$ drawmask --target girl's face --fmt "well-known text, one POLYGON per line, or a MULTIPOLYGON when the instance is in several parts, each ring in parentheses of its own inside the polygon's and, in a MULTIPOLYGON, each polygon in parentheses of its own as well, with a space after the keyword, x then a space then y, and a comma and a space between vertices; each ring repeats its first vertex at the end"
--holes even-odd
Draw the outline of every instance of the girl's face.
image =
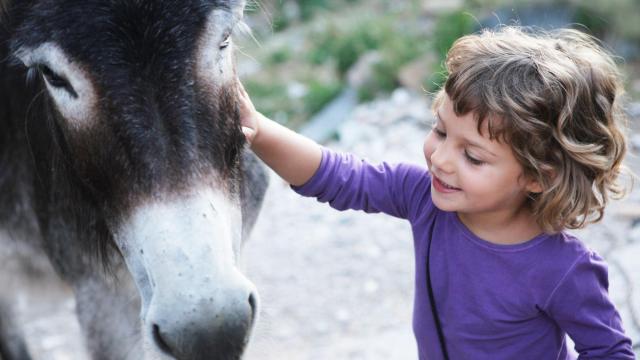
POLYGON ((484 121, 482 134, 478 133, 477 123, 472 112, 459 118, 455 113, 450 99, 446 96, 437 110, 436 121, 424 144, 424 153, 432 178, 431 193, 434 204, 441 210, 452 211, 468 216, 499 214, 507 215, 517 212, 524 204, 528 193, 538 191, 537 183, 525 180, 522 167, 516 159, 509 145, 489 138, 488 121, 484 121))

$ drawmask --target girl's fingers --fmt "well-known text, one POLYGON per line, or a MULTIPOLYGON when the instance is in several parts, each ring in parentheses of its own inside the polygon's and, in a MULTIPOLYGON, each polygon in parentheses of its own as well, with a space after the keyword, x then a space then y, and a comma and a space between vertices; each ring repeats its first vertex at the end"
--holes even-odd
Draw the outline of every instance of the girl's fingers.
POLYGON ((240 96, 242 100, 249 100, 249 96, 244 87, 240 81, 238 81, 238 91, 240 96))
POLYGON ((247 142, 250 144, 252 143, 255 133, 255 130, 251 128, 244 126, 242 126, 242 131, 245 137, 247 142))
POLYGON ((238 81, 238 87, 240 114, 240 119, 241 129, 244 135, 247 142, 251 144, 255 136, 256 131, 255 129, 256 125, 254 117, 256 112, 254 107, 251 101, 249 96, 243 86, 241 82, 238 81))

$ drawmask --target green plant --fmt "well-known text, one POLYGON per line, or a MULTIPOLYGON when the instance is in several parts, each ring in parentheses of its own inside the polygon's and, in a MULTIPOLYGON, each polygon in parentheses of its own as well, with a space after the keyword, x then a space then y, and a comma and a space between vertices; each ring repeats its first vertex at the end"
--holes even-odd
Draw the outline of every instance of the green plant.
POLYGON ((617 0, 599 1, 577 0, 577 22, 584 21, 587 26, 592 26, 599 30, 604 30, 605 28, 619 36, 634 41, 640 41, 640 21, 638 21, 640 12, 640 1, 636 0, 617 0))
POLYGON ((440 88, 446 79, 446 70, 444 66, 444 62, 448 51, 457 39, 465 35, 472 33, 474 29, 475 21, 473 17, 468 13, 462 10, 458 10, 440 17, 436 22, 434 32, 433 50, 437 53, 438 59, 438 64, 433 71, 433 75, 429 77, 425 80, 425 88, 429 91, 433 91, 440 88))
POLYGON ((360 56, 368 51, 380 48, 392 32, 388 19, 380 18, 365 18, 347 26, 339 27, 334 24, 330 25, 328 29, 311 34, 311 42, 315 44, 309 53, 308 58, 313 64, 321 64, 331 60, 335 62, 338 73, 343 76, 350 67, 358 60, 360 56))
POLYGON ((594 35, 600 37, 604 34, 607 29, 608 25, 606 20, 601 16, 592 10, 586 7, 582 6, 578 6, 575 11, 574 15, 574 19, 575 23, 579 24, 588 31, 594 35))
POLYGON ((430 74, 427 78, 423 80, 423 86, 425 90, 431 93, 438 91, 443 85, 447 78, 447 74, 446 70, 441 63, 438 68, 430 74))
POLYGON ((264 9, 269 9, 271 20, 271 27, 274 32, 278 32, 287 29, 294 23, 307 22, 311 20, 320 11, 332 11, 358 2, 358 0, 264 0, 265 5, 259 6, 264 9))
POLYGON ((264 80, 249 79, 243 80, 243 84, 251 98, 256 108, 267 116, 283 123, 288 123, 291 114, 294 113, 293 105, 287 95, 287 90, 284 84, 270 82, 264 80))
POLYGON ((572 23, 583 25, 591 32, 599 37, 610 33, 634 42, 640 41, 640 24, 638 20, 640 12, 640 0, 609 0, 605 1, 587 0, 466 0, 464 8, 481 13, 489 13, 499 8, 505 8, 513 9, 531 7, 542 5, 567 8, 574 11, 572 23))
POLYGON ((397 77, 400 70, 404 65, 430 50, 430 42, 428 34, 417 32, 410 20, 397 14, 385 14, 361 19, 346 26, 339 26, 331 23, 328 28, 313 34, 311 42, 315 46, 308 52, 308 60, 314 64, 333 63, 339 77, 344 77, 347 72, 363 54, 374 50, 382 54, 382 59, 378 64, 374 65, 372 77, 358 91, 360 100, 370 100, 378 93, 392 91, 398 84, 397 77))
POLYGON ((464 11, 460 10, 445 15, 437 19, 435 26, 433 37, 434 39, 434 49, 441 60, 445 59, 447 52, 455 41, 459 38, 467 34, 469 34, 474 31, 475 20, 470 14, 464 11))
POLYGON ((313 114, 319 111, 337 95, 339 94, 343 87, 342 83, 338 82, 323 82, 317 79, 313 79, 308 85, 308 93, 303 97, 303 101, 306 112, 313 114))
POLYGON ((288 48, 280 48, 268 54, 268 62, 272 65, 277 65, 285 63, 291 59, 293 55, 291 50, 288 48))
POLYGON ((326 0, 298 0, 298 4, 300 8, 300 14, 301 20, 306 21, 310 19, 318 9, 327 9, 329 6, 329 2, 326 0))
POLYGON ((378 93, 386 93, 395 89, 399 84, 398 79, 398 75, 403 66, 415 59, 425 54, 429 49, 430 43, 426 34, 412 33, 404 31, 395 31, 379 49, 383 57, 380 62, 374 65, 372 77, 366 85, 359 89, 359 97, 361 101, 371 100, 378 93))

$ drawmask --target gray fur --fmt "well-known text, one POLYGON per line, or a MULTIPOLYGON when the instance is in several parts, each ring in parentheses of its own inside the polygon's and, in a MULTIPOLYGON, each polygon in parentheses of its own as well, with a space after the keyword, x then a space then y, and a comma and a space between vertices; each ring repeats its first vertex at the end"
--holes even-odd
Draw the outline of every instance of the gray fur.
MULTIPOLYGON (((187 109, 195 114, 204 113, 226 123, 204 132, 215 133, 209 148, 189 148, 193 129, 203 123, 190 118, 189 129, 171 133, 172 139, 154 138, 149 144, 163 143, 162 153, 147 152, 139 164, 153 164, 144 177, 132 172, 113 175, 116 181, 127 181, 111 194, 103 193, 100 181, 118 168, 87 166, 92 160, 75 159, 74 147, 79 139, 59 125, 64 122, 39 77, 35 84, 26 82, 27 70, 12 57, 15 49, 46 41, 38 37, 15 39, 17 33, 29 34, 29 15, 51 9, 41 4, 55 4, 64 13, 66 6, 90 6, 63 0, 0 0, 0 14, 5 28, 0 37, 0 78, 0 289, 28 288, 24 293, 0 290, 0 360, 30 359, 21 327, 18 298, 27 297, 34 300, 47 301, 47 291, 55 288, 64 293, 69 285, 76 301, 78 319, 85 336, 85 341, 94 359, 143 359, 145 355, 181 359, 234 359, 239 357, 245 344, 226 344, 226 340, 204 339, 204 344, 196 343, 201 336, 225 336, 222 332, 211 331, 197 332, 198 324, 187 330, 178 329, 177 337, 186 336, 196 339, 182 343, 169 339, 170 334, 160 333, 173 348, 168 351, 158 351, 158 339, 150 334, 152 321, 169 321, 162 317, 149 319, 144 307, 151 305, 155 312, 160 305, 172 304, 191 288, 178 289, 166 300, 158 293, 145 296, 138 291, 143 288, 158 290, 160 278, 152 279, 157 283, 141 284, 132 272, 139 271, 129 254, 140 251, 114 241, 120 226, 140 204, 151 199, 178 198, 188 193, 192 183, 204 183, 206 187, 238 199, 237 205, 242 215, 241 242, 245 242, 258 215, 267 184, 267 177, 263 167, 249 150, 241 149, 239 157, 233 157, 240 133, 232 89, 213 89, 220 102, 187 109), (216 173, 216 180, 188 177, 184 174, 197 173, 216 173), (154 157, 172 158, 171 171, 150 172, 170 161, 154 157), (189 350, 192 342, 196 348, 208 351, 189 350), (182 163, 186 168, 175 168, 182 163), (135 183, 142 177, 145 182, 135 183)), ((202 11, 198 1, 189 2, 159 1, 150 6, 163 15, 154 26, 162 29, 164 19, 171 19, 172 6, 180 7, 175 13, 180 14, 193 5, 193 11, 202 11)), ((102 109, 96 121, 131 115, 117 107, 121 100, 107 97, 100 100, 111 105, 102 109)), ((236 291, 233 287, 226 290, 210 292, 213 306, 235 304, 214 297, 236 291)), ((210 7, 241 9, 240 1, 211 1, 210 7)), ((127 166, 135 168, 135 154, 116 147, 110 160, 119 161, 118 150, 129 155, 127 166)), ((101 73, 94 68, 89 70, 94 79, 109 79, 110 73, 101 73)), ((109 133, 100 133, 94 140, 113 146, 116 142, 109 143, 109 133)), ((184 84, 176 83, 187 95, 193 91, 193 80, 184 84)), ((104 0, 103 8, 117 4, 127 4, 127 0, 104 0)), ((156 137, 167 132, 166 127, 159 127, 156 137)), ((168 62, 173 65, 183 60, 177 56, 168 62)), ((88 48, 78 43, 78 53, 88 48)), ((65 44, 72 54, 74 44, 65 44)), ((155 108, 148 112, 154 116, 159 110, 155 108)), ((175 314, 187 311, 176 307, 175 314)), ((240 296, 245 301, 248 297, 244 291, 240 296)), ((152 274, 154 269, 141 269, 152 274)), ((92 60, 90 51, 85 58, 92 60)), ((189 287, 189 280, 181 285, 189 287)), ((231 286, 241 280, 232 280, 231 286)))

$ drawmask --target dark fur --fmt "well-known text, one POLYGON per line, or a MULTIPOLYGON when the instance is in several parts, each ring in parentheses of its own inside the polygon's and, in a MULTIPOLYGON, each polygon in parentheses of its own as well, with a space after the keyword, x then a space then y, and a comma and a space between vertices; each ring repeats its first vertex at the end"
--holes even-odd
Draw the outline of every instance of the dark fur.
MULTIPOLYGON (((34 247, 42 248, 59 274, 72 284, 89 279, 109 279, 116 271, 104 274, 103 269, 122 265, 109 228, 127 216, 129 210, 139 202, 159 196, 179 195, 204 176, 215 172, 220 186, 231 192, 241 194, 244 238, 255 221, 266 186, 266 175, 251 154, 243 153, 244 139, 239 127, 235 89, 198 84, 193 74, 195 43, 212 8, 233 7, 234 1, 175 0, 165 1, 131 0, 15 0, 1 4, 5 8, 0 32, 0 227, 20 233, 20 238, 32 239, 34 247), (93 120, 98 124, 80 136, 68 130, 44 88, 43 81, 38 73, 31 82, 27 81, 27 69, 16 61, 12 53, 21 46, 34 46, 48 41, 56 42, 68 54, 86 67, 98 89, 99 118, 93 120)), ((0 339, 0 353, 5 360, 19 358, 18 353, 9 351, 6 339, 0 339)), ((0 327, 9 328, 1 318, 0 327)))

